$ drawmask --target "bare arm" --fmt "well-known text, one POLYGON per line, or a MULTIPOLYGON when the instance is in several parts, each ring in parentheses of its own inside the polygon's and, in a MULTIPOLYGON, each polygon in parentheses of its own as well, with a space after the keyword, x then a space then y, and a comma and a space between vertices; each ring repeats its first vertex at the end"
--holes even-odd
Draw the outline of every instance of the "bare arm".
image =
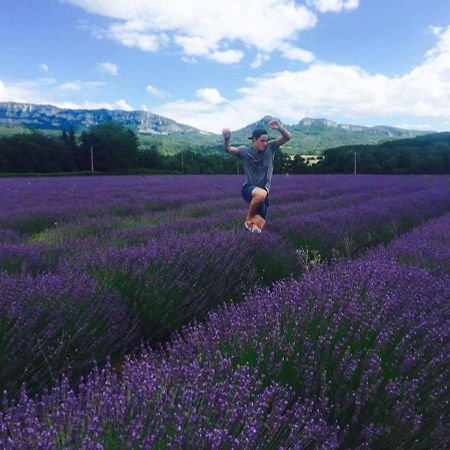
POLYGON ((239 153, 239 149, 236 147, 230 145, 231 137, 231 131, 226 128, 222 130, 224 141, 224 142, 223 146, 225 151, 230 154, 233 155, 237 156, 239 153))
POLYGON ((277 129, 281 134, 276 140, 277 146, 279 147, 290 140, 292 136, 290 132, 276 119, 274 119, 269 123, 269 127, 273 129, 277 129))

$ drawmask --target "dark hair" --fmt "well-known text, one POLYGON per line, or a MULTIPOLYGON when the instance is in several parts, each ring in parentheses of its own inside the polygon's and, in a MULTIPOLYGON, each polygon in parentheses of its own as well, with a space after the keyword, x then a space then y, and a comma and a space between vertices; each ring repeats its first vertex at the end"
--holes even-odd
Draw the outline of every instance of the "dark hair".
POLYGON ((253 132, 251 137, 248 138, 251 139, 258 139, 263 135, 268 135, 268 133, 266 129, 260 128, 256 128, 253 132))

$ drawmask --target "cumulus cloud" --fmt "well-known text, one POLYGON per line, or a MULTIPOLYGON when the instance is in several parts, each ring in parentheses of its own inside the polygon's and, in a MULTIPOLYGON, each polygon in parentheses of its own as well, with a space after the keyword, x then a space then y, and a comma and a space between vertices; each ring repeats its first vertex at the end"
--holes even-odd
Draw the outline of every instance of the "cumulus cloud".
POLYGON ((61 92, 61 86, 66 87, 73 91, 78 85, 83 88, 90 84, 95 87, 104 83, 100 82, 69 82, 58 86, 54 86, 56 80, 50 79, 36 79, 38 80, 23 81, 11 84, 8 84, 0 80, 0 102, 12 102, 42 104, 50 104, 61 108, 76 109, 108 109, 133 110, 132 106, 123 99, 120 99, 114 102, 98 102, 86 100, 79 102, 61 101, 56 98, 61 96, 56 94, 61 92))
POLYGON ((0 81, 0 101, 8 102, 39 103, 43 104, 45 103, 49 103, 42 94, 43 91, 54 84, 55 80, 48 78, 42 78, 34 80, 20 81, 12 83, 7 83, 0 81))
POLYGON ((343 10, 349 10, 356 9, 359 5, 359 0, 307 0, 307 4, 313 7, 321 13, 330 12, 339 12, 343 10))
POLYGON ((149 85, 146 87, 146 91, 152 95, 159 98, 165 98, 167 95, 164 91, 157 88, 151 85, 149 85))
POLYGON ((98 63, 96 66, 97 71, 104 73, 109 75, 116 76, 120 73, 118 71, 118 67, 116 64, 109 62, 101 62, 103 63, 98 63))
POLYGON ((5 102, 11 101, 10 100, 10 94, 5 84, 1 81, 0 82, 0 101, 5 102))
POLYGON ((315 60, 315 56, 310 52, 300 48, 292 46, 289 44, 283 44, 280 48, 283 55, 287 58, 293 60, 298 60, 306 63, 310 63, 315 60))
POLYGON ((262 53, 258 53, 253 61, 250 66, 254 69, 258 68, 265 62, 269 60, 270 60, 270 55, 262 53))
MULTIPOLYGON (((244 2, 237 0, 194 0, 184 3, 181 8, 179 0, 166 0, 162 2, 150 2, 146 0, 129 0, 125 2, 118 0, 65 0, 90 12, 107 17, 113 21, 106 30, 95 31, 96 36, 109 38, 129 47, 137 47, 144 51, 155 52, 172 44, 179 46, 184 57, 198 57, 207 58, 223 64, 240 62, 244 55, 243 48, 247 51, 263 52, 267 54, 280 49, 283 45, 292 44, 297 40, 299 32, 312 28, 316 25, 317 16, 305 6, 291 0, 248 0, 244 2), (275 26, 264 26, 264 33, 260 27, 253 24, 268 24, 268 15, 275 26)), ((289 58, 292 53, 283 51, 284 56, 289 58)), ((350 3, 355 0, 348 0, 344 3, 350 3)))
POLYGON ((224 102, 225 100, 217 89, 213 88, 201 88, 203 89, 198 89, 196 92, 196 96, 200 99, 207 102, 207 103, 218 104, 224 102))
POLYGON ((219 132, 222 127, 239 128, 268 114, 276 115, 289 122, 296 122, 305 116, 318 117, 339 117, 343 120, 380 124, 388 120, 402 123, 397 118, 402 117, 404 122, 421 124, 433 122, 444 126, 450 115, 450 26, 437 33, 438 40, 435 46, 426 53, 423 63, 407 73, 394 77, 388 77, 382 74, 370 73, 357 66, 342 66, 334 64, 316 63, 304 70, 294 71, 284 71, 259 77, 247 78, 247 84, 238 90, 239 98, 223 103, 211 103, 204 100, 189 102, 182 100, 161 105, 156 112, 205 130, 219 132))

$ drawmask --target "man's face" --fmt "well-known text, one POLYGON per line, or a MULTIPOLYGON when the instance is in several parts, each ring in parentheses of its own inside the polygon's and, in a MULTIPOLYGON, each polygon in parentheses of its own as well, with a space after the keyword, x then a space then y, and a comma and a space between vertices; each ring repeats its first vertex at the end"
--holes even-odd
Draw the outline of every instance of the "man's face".
POLYGON ((253 138, 253 148, 258 151, 263 151, 266 149, 268 140, 268 135, 262 135, 257 139, 253 138))

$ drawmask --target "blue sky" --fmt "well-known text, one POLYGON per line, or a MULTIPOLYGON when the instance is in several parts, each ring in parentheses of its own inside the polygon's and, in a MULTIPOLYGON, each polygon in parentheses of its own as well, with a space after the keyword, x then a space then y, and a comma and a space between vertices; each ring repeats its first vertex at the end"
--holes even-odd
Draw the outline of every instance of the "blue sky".
POLYGON ((305 117, 326 118, 341 123, 368 125, 387 125, 429 130, 450 130, 450 0, 214 0, 62 0, 0 0, 0 101, 54 104, 61 107, 147 110, 207 131, 218 132, 225 127, 238 129, 268 114, 278 117, 286 123, 293 124, 305 117))

